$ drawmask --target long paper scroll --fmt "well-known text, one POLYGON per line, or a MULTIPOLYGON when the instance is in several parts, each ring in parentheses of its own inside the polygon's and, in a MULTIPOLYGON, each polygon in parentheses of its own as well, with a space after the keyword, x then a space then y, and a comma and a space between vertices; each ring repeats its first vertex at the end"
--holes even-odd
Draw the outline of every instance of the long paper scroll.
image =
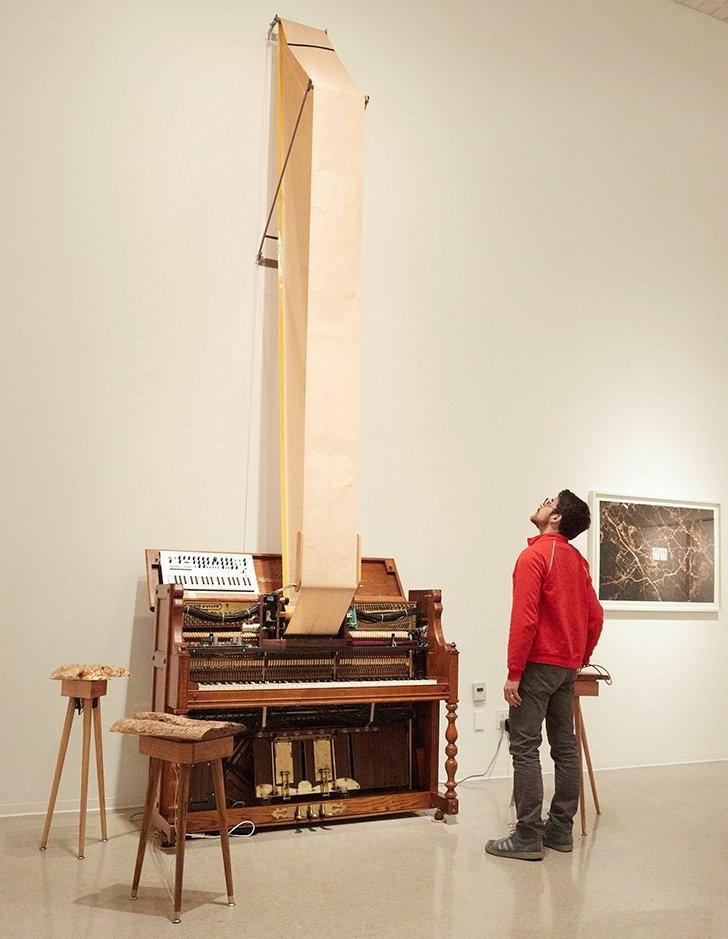
POLYGON ((357 493, 359 417, 359 316, 361 265, 362 165, 364 96, 348 76, 324 31, 287 21, 279 21, 279 150, 281 171, 287 159, 279 203, 279 304, 282 530, 285 583, 297 585, 290 595, 293 612, 286 634, 332 634, 339 630, 358 584, 357 493))

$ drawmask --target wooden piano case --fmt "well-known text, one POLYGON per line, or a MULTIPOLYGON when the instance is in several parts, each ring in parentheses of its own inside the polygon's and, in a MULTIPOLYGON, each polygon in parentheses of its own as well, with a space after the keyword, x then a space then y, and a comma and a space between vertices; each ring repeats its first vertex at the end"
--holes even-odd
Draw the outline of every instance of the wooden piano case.
MULTIPOLYGON (((440 590, 411 591, 405 598, 394 561, 380 558, 362 558, 362 579, 354 603, 414 603, 427 641, 425 681, 363 683, 341 682, 339 687, 306 687, 295 683, 285 686, 206 690, 190 678, 191 645, 183 639, 184 606, 213 598, 223 604, 240 599, 239 595, 195 593, 173 584, 162 584, 158 549, 146 551, 150 606, 156 617, 152 699, 153 710, 212 719, 223 717, 244 723, 247 731, 237 737, 225 771, 228 822, 232 826, 247 819, 259 827, 310 824, 435 809, 437 818, 452 819, 459 811, 455 788, 457 737, 458 654, 455 646, 444 641, 441 625, 440 590), (442 701, 446 710, 444 790, 438 785, 441 746, 440 713, 442 701), (268 786, 273 766, 278 766, 276 779, 290 779, 293 788, 268 786)), ((191 777, 187 822, 188 832, 215 831, 217 818, 209 769, 203 765, 191 777)), ((168 844, 173 843, 177 788, 174 768, 164 764, 155 822, 168 844)), ((281 556, 259 553, 253 556, 261 596, 281 588, 281 556)))

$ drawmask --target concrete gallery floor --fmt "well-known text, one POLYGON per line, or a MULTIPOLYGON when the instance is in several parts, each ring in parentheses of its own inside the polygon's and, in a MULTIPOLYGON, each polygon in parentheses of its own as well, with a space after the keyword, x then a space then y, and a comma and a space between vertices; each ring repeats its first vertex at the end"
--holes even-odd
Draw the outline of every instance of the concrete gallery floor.
POLYGON ((199 935, 261 937, 421 937, 425 939, 513 936, 728 936, 728 762, 600 772, 597 779, 603 814, 597 820, 589 803, 588 837, 578 837, 573 855, 548 851, 542 863, 497 859, 484 854, 484 841, 508 830, 510 781, 474 781, 461 787, 461 814, 457 825, 436 824, 428 815, 336 825, 327 829, 271 831, 232 840, 236 908, 227 907, 218 840, 188 840, 181 925, 172 926, 169 888, 174 879, 174 856, 155 843, 148 848, 138 900, 129 901, 129 888, 137 845, 139 815, 132 811, 110 814, 108 844, 98 843, 98 815, 90 815, 85 860, 75 858, 78 817, 74 814, 56 815, 46 853, 38 850, 43 821, 39 816, 0 819, 2 937, 199 935))

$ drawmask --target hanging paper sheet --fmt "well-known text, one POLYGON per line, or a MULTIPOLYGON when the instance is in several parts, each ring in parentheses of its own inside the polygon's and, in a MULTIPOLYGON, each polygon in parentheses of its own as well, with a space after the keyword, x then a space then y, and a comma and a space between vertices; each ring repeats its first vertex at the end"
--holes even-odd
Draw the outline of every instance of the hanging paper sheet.
POLYGON ((359 577, 357 510, 359 413, 359 318, 361 266, 362 168, 364 95, 350 79, 324 31, 283 20, 279 24, 279 140, 280 170, 287 160, 279 202, 279 319, 281 416, 281 487, 284 582, 297 585, 290 595, 293 612, 286 634, 335 634, 352 601, 359 577))

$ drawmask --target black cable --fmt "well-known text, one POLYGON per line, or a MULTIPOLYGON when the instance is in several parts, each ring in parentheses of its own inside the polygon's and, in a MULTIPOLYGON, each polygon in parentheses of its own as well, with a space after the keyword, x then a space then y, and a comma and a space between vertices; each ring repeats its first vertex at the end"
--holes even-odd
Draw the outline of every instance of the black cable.
MULTIPOLYGON (((586 669, 593 669, 597 674, 605 679, 607 685, 612 685, 612 679, 611 675, 607 669, 595 663, 589 663, 589 665, 584 667, 586 669)), ((589 677, 589 672, 582 669, 579 673, 580 676, 589 677)))

